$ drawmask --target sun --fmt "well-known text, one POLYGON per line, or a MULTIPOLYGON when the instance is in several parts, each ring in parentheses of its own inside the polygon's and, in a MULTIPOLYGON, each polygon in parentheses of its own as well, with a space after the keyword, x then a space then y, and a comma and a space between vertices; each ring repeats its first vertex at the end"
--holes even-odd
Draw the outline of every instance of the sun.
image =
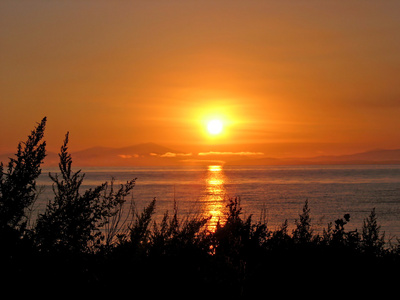
POLYGON ((221 120, 215 119, 217 120, 212 120, 207 123, 207 129, 209 133, 209 134, 213 135, 217 135, 221 133, 223 129, 223 122, 221 120))

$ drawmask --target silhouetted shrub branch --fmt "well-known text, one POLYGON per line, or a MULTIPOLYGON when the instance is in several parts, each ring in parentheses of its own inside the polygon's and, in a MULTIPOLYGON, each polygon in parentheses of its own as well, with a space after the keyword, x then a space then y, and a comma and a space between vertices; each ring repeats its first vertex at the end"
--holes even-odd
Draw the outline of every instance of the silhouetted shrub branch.
POLYGON ((361 246, 363 251, 370 254, 377 255, 381 255, 384 250, 385 242, 385 235, 384 233, 380 235, 380 227, 377 222, 377 217, 375 211, 375 207, 371 212, 368 218, 364 219, 362 230, 362 235, 361 246))
POLYGON ((59 168, 61 173, 61 177, 57 174, 48 174, 53 181, 53 189, 55 196, 54 201, 50 201, 44 213, 39 215, 36 226, 34 230, 34 237, 37 247, 43 251, 58 251, 85 252, 95 250, 96 245, 100 245, 104 237, 100 229, 109 223, 111 217, 115 216, 118 212, 127 195, 134 186, 135 180, 132 180, 123 185, 115 193, 113 180, 110 185, 106 182, 92 189, 88 189, 82 195, 80 192, 80 187, 84 179, 84 175, 81 171, 73 172, 71 168, 72 160, 71 156, 68 152, 68 132, 63 145, 61 148, 59 168))
POLYGON ((42 140, 44 136, 44 132, 47 118, 43 118, 36 128, 31 133, 28 137, 27 141, 23 143, 19 143, 16 158, 10 158, 7 168, 4 173, 4 168, 3 163, 0 163, 0 230, 4 231, 7 229, 24 231, 27 220, 26 213, 26 209, 33 204, 37 193, 36 180, 41 173, 41 165, 45 157, 45 147, 46 143, 42 140))

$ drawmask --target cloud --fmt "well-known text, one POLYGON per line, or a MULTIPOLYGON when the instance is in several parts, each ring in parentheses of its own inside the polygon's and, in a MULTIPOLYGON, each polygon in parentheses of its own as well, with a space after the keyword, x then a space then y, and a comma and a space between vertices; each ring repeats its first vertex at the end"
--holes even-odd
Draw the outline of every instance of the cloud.
POLYGON ((125 154, 121 154, 117 156, 124 159, 137 158, 140 156, 137 154, 127 155, 125 154))
POLYGON ((183 157, 192 156, 192 153, 179 153, 167 152, 164 154, 160 155, 160 157, 166 158, 183 157))
MULTIPOLYGON (((149 156, 155 157, 168 158, 183 157, 187 157, 192 156, 192 153, 179 153, 167 152, 163 154, 151 153, 149 153, 149 156)), ((138 154, 119 154, 118 157, 125 159, 138 158, 141 156, 138 154)), ((142 157, 144 157, 143 154, 142 157)))
POLYGON ((193 159, 187 159, 183 160, 180 160, 180 162, 188 163, 201 164, 225 164, 226 162, 222 160, 211 160, 193 159))
POLYGON ((212 151, 208 152, 201 152, 197 154, 200 156, 209 156, 213 155, 230 156, 249 156, 264 155, 264 153, 262 152, 217 152, 212 151))

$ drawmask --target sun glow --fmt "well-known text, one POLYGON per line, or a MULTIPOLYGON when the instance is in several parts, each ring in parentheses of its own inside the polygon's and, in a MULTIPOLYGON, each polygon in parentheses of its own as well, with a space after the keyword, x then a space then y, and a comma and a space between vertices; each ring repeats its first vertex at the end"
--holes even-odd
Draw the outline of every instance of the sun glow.
POLYGON ((203 135, 205 143, 221 143, 228 143, 231 138, 233 138, 234 131, 239 121, 236 117, 237 114, 233 106, 233 99, 230 104, 221 101, 208 101, 200 107, 193 107, 193 119, 196 123, 197 127, 203 135))
POLYGON ((207 123, 207 129, 209 134, 213 135, 217 135, 221 133, 223 129, 223 122, 220 120, 212 120, 207 123))

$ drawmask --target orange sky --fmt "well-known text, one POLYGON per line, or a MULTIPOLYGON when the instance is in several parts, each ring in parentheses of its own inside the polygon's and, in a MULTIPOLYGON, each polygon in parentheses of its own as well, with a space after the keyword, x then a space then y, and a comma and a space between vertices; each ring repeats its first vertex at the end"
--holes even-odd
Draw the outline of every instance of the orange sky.
POLYGON ((0 90, 1 111, 0 152, 15 151, 18 141, 24 140, 35 124, 44 116, 48 117, 46 136, 49 150, 58 151, 66 131, 70 131, 70 149, 75 151, 94 146, 123 147, 145 142, 153 142, 184 151, 262 151, 271 156, 302 156, 326 154, 342 154, 378 148, 400 148, 400 17, 400 1, 217 1, 61 1, 27 1, 1 0, 0 5, 0 90), (211 118, 223 118, 225 126, 223 135, 211 137, 205 132, 205 121, 211 118))

